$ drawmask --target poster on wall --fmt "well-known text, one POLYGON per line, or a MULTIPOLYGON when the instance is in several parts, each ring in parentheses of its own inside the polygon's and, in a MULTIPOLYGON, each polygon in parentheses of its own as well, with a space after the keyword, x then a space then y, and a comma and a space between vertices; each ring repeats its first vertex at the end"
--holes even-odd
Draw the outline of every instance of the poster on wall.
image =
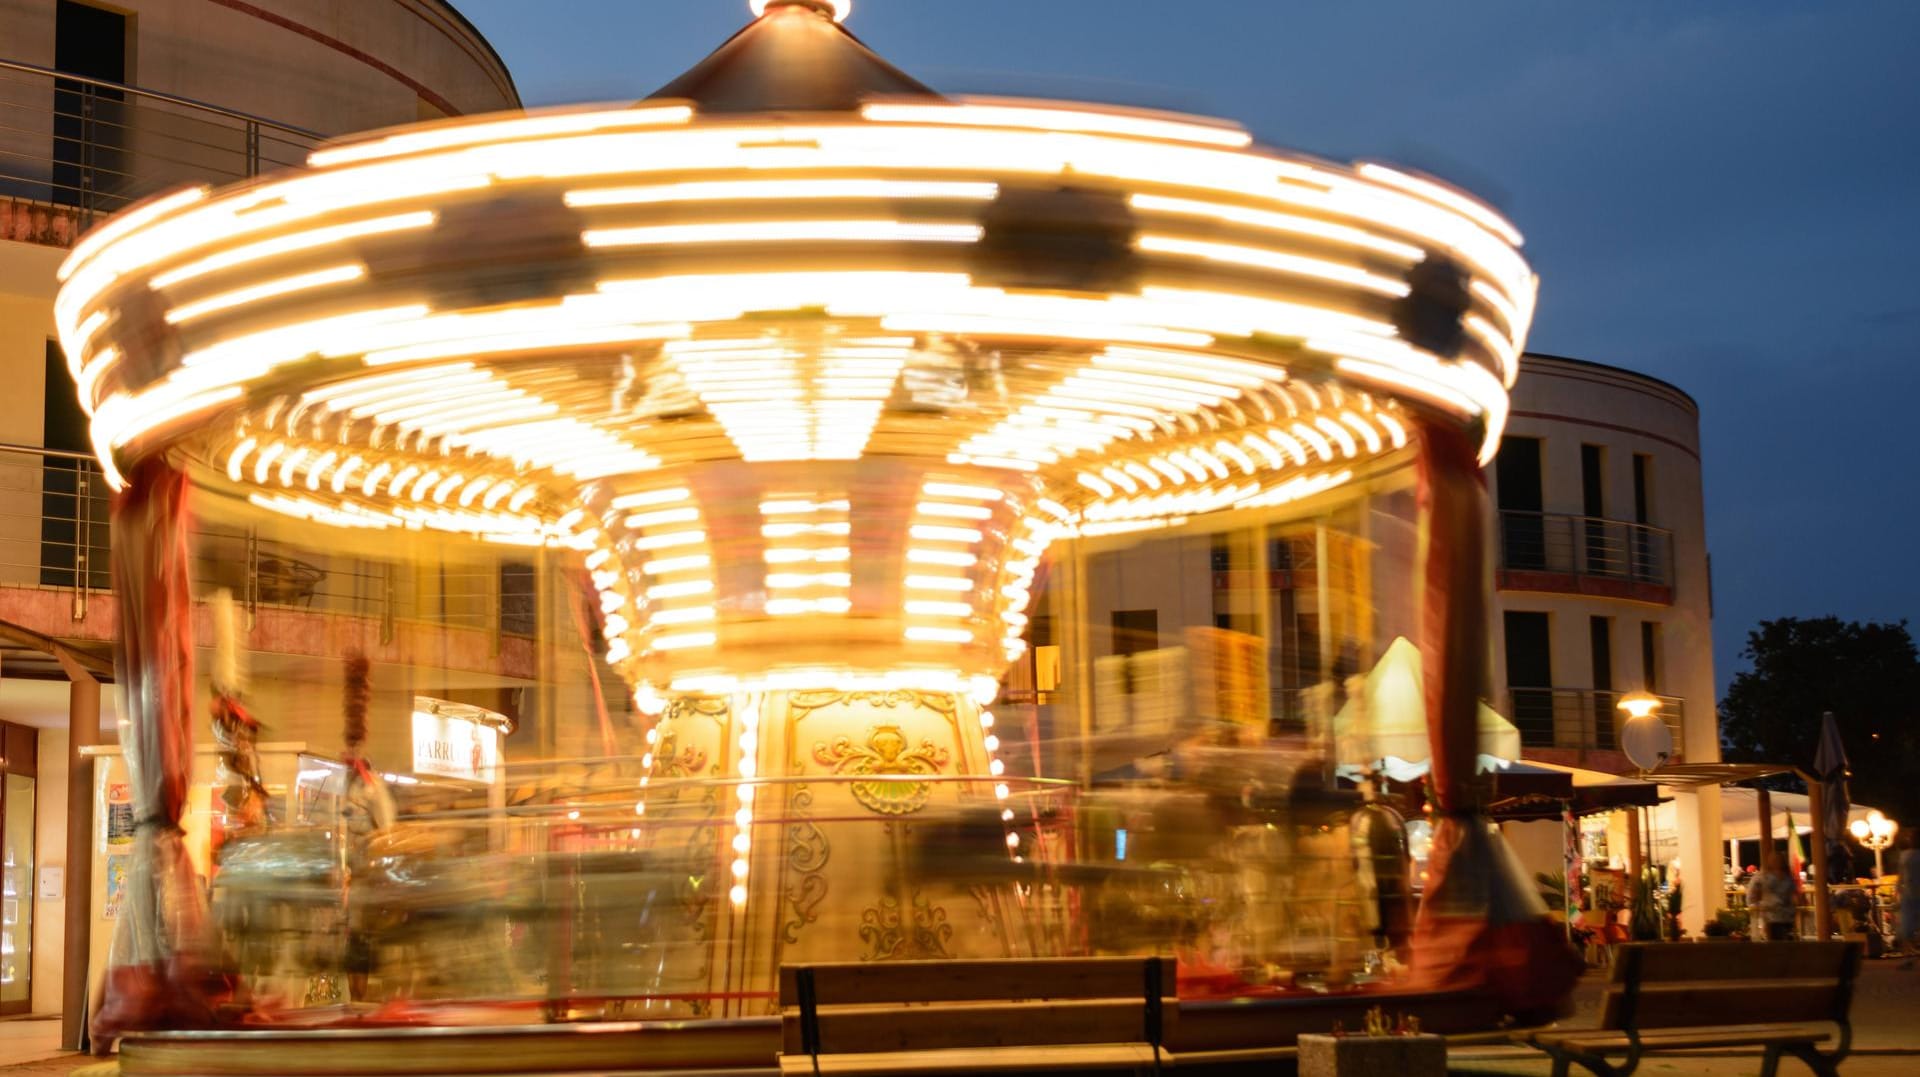
POLYGON ((133 843, 135 831, 134 811, 130 783, 124 782, 108 782, 106 789, 106 802, 104 847, 109 849, 130 847, 133 843))
POLYGON ((103 919, 117 919, 126 893, 131 856, 126 853, 106 856, 105 863, 105 899, 101 915, 103 919))

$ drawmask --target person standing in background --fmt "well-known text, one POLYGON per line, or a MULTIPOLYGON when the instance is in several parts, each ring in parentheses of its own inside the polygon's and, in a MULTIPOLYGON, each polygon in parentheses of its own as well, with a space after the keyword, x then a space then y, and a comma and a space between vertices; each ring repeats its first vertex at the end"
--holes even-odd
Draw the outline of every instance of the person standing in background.
POLYGON ((1899 967, 1904 970, 1915 968, 1916 935, 1920 935, 1920 846, 1910 831, 1902 829, 1897 836, 1897 863, 1899 904, 1898 943, 1908 957, 1899 967))
POLYGON ((1753 939, 1771 941, 1790 941, 1795 937, 1796 891, 1795 880, 1787 873, 1781 855, 1776 851, 1767 851, 1764 857, 1762 869, 1748 885, 1748 903, 1754 923, 1751 928, 1753 939))

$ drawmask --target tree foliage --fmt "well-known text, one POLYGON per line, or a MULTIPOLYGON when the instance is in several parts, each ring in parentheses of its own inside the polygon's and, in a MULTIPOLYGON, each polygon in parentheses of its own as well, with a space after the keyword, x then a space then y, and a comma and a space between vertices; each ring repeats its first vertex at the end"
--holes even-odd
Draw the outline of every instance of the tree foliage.
POLYGON ((1736 675, 1719 707, 1721 736, 1727 760, 1789 764, 1811 772, 1824 711, 1834 712, 1851 767, 1850 795, 1854 801, 1879 808, 1908 825, 1920 825, 1920 678, 1920 656, 1904 621, 1892 623, 1842 621, 1826 617, 1770 619, 1751 632, 1741 655, 1750 667, 1736 675))

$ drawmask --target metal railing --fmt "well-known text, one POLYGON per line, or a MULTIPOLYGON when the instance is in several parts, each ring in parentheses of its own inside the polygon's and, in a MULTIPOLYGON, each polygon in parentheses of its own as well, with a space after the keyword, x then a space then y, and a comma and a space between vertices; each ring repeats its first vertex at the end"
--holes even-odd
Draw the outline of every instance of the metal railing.
MULTIPOLYGON (((1620 749, 1620 730, 1625 717, 1617 705, 1623 693, 1613 691, 1544 687, 1509 687, 1509 717, 1520 733, 1523 747, 1610 750, 1620 749)), ((1685 699, 1660 695, 1661 707, 1656 713, 1672 732, 1677 762, 1683 741, 1685 699)))
POLYGON ((80 229, 142 197, 188 182, 228 182, 303 163, 308 150, 326 136, 262 118, 182 97, 69 74, 31 64, 0 59, 0 195, 72 208, 80 229))
POLYGON ((1500 567, 1510 571, 1555 573, 1672 587, 1672 534, 1668 531, 1638 523, 1585 516, 1503 509, 1500 514, 1500 567))
MULTIPOLYGON (((192 579, 198 594, 226 587, 252 613, 266 606, 377 618, 387 639, 397 621, 411 621, 518 636, 535 635, 535 579, 531 566, 509 562, 496 565, 354 557, 263 537, 257 529, 207 524, 195 528, 192 579)), ((88 595, 111 591, 110 491, 94 459, 81 453, 0 444, 0 585, 57 590, 71 595, 71 618, 85 620, 88 595)))

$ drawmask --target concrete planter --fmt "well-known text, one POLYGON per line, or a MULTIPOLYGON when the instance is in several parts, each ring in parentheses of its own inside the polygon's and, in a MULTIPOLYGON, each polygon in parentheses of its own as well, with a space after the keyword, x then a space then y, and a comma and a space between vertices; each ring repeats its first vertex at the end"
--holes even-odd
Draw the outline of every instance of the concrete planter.
POLYGON ((1337 1037, 1330 1035, 1308 1034, 1299 1036, 1299 1077, 1444 1077, 1446 1070, 1446 1051, 1444 1039, 1438 1035, 1378 1036, 1353 1035, 1337 1037))

